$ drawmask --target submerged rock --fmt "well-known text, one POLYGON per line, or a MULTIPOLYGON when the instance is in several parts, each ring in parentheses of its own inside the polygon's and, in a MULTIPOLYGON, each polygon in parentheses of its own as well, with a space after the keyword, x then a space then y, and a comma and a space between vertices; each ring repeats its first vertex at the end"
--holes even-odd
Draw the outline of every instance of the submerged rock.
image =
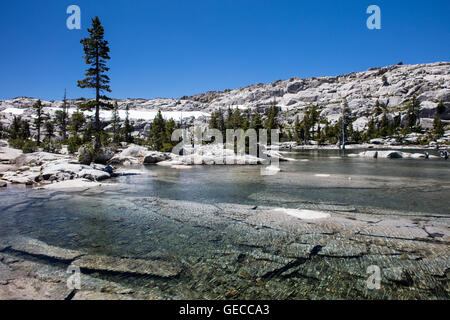
POLYGON ((294 209, 278 208, 273 211, 281 213, 286 214, 293 217, 304 220, 308 220, 323 219, 331 217, 329 213, 317 211, 300 209, 294 209))
POLYGON ((156 276, 166 278, 175 277, 180 274, 181 268, 164 261, 154 260, 133 259, 112 257, 111 256, 91 255, 87 255, 81 257, 73 262, 73 264, 87 270, 113 272, 156 276))
POLYGON ((0 243, 4 246, 8 246, 11 250, 19 251, 31 255, 40 256, 45 258, 54 259, 65 261, 69 261, 74 259, 84 254, 83 252, 75 250, 66 249, 50 245, 44 242, 28 237, 19 236, 15 237, 12 237, 0 239, 0 243))
POLYGON ((90 181, 92 180, 84 179, 72 179, 74 180, 69 180, 57 182, 45 185, 40 188, 44 189, 49 190, 74 191, 82 191, 98 187, 102 185, 101 183, 90 181))

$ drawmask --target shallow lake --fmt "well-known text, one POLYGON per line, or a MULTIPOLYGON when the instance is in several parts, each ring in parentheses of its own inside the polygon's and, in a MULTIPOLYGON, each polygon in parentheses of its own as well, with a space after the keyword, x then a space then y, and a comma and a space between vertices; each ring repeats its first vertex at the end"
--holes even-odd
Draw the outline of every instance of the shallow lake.
MULTIPOLYGON (((399 212, 405 215, 446 215, 450 213, 450 161, 441 160, 385 159, 364 159, 346 156, 338 151, 305 151, 284 154, 298 161, 280 163, 281 172, 269 176, 261 175, 261 166, 195 166, 191 169, 177 170, 155 165, 131 169, 141 170, 142 174, 119 177, 110 180, 116 187, 105 191, 76 193, 67 193, 11 187, 0 192, 0 237, 19 235, 35 238, 56 246, 86 250, 90 253, 139 258, 164 257, 174 257, 184 263, 196 263, 211 264, 218 250, 234 249, 252 251, 236 244, 234 240, 240 234, 227 234, 217 238, 213 229, 200 228, 167 218, 159 212, 157 205, 151 206, 154 199, 182 200, 203 204, 225 203, 307 209, 347 208, 350 213, 356 208, 364 208, 360 211, 386 214, 399 212), (142 204, 143 199, 149 199, 148 203, 142 204)), ((157 282, 159 295, 169 297, 196 298, 215 298, 223 296, 209 287, 195 288, 203 282, 194 276, 187 276, 183 279, 157 282)), ((248 292, 240 298, 286 298, 284 289, 279 288, 279 295, 248 292)), ((138 287, 144 285, 140 279, 121 279, 132 282, 138 287)), ((226 286, 226 276, 219 272, 220 286, 226 286)), ((306 293, 300 297, 315 297, 306 293)))

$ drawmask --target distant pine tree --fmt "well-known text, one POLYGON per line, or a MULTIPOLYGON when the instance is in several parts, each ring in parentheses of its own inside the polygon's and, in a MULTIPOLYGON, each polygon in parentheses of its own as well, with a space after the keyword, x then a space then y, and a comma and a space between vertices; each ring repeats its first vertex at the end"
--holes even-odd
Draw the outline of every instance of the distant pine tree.
POLYGON ((83 126, 86 124, 86 119, 84 113, 82 112, 78 109, 77 111, 72 114, 70 123, 69 127, 69 131, 74 135, 79 135, 83 126))
POLYGON ((55 120, 57 125, 60 130, 61 137, 64 142, 67 138, 67 134, 68 114, 68 110, 66 96, 66 92, 65 90, 64 95, 62 107, 62 110, 57 110, 55 113, 55 120))
POLYGON ((120 141, 120 118, 119 113, 117 100, 114 104, 114 107, 112 112, 111 123, 112 128, 113 132, 113 142, 115 143, 119 143, 120 141))
POLYGON ((131 135, 133 131, 133 127, 129 119, 129 107, 127 104, 126 109, 126 117, 124 123, 123 130, 122 128, 124 138, 126 143, 131 143, 133 142, 133 138, 131 135))
POLYGON ((33 106, 36 112, 36 116, 34 120, 34 123, 37 134, 36 135, 36 141, 38 145, 40 144, 41 132, 41 128, 45 119, 45 116, 43 112, 43 106, 41 100, 38 100, 33 106))
POLYGON ((436 115, 434 118, 433 125, 433 132, 435 139, 437 139, 441 138, 444 134, 444 127, 440 118, 436 115))
POLYGON ((218 112, 216 111, 214 112, 212 112, 211 117, 209 123, 209 128, 212 129, 218 129, 219 125, 218 112))
POLYGON ((295 119, 294 126, 294 132, 293 137, 295 140, 295 141, 299 142, 300 132, 301 128, 298 115, 297 115, 295 119))
POLYGON ((410 130, 414 131, 418 131, 418 124, 420 113, 420 103, 416 96, 414 96, 408 105, 408 109, 407 113, 408 117, 408 126, 410 130))
POLYGON ((30 126, 28 121, 22 121, 21 124, 20 135, 21 139, 27 140, 31 137, 30 126))
POLYGON ((20 116, 14 116, 11 124, 9 130, 9 135, 10 139, 14 140, 20 138, 20 133, 22 125, 22 121, 20 116))
POLYGON ((150 143, 151 147, 155 150, 158 151, 162 150, 164 144, 167 140, 166 131, 166 126, 165 121, 160 110, 158 110, 158 112, 153 121, 150 128, 150 135, 149 133, 150 143))
POLYGON ((442 114, 445 113, 446 109, 446 108, 442 100, 441 100, 437 106, 437 112, 438 114, 442 114))

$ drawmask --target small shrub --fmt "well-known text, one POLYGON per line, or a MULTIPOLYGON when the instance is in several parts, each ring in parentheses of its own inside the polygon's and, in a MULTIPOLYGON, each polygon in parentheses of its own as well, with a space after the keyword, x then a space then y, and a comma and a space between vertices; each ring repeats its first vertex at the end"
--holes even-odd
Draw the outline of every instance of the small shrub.
POLYGON ((72 154, 76 153, 83 144, 83 142, 81 138, 77 135, 72 136, 74 137, 70 137, 67 141, 68 151, 71 155, 72 154))
POLYGON ((37 151, 37 143, 34 141, 30 140, 26 140, 22 148, 23 153, 33 153, 37 151))
POLYGON ((11 147, 17 149, 22 149, 25 143, 25 141, 24 140, 20 138, 15 138, 17 139, 9 139, 8 142, 10 146, 11 147))
POLYGON ((79 149, 79 157, 78 159, 81 164, 85 164, 88 165, 93 162, 95 162, 96 156, 97 158, 96 153, 92 144, 87 144, 79 149))

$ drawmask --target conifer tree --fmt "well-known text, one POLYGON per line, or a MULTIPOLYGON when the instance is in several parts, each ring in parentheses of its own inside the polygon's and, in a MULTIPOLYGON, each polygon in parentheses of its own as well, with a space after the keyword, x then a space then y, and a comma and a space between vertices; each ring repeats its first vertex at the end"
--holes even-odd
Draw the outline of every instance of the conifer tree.
POLYGON ((149 136, 150 140, 150 144, 154 150, 159 151, 163 148, 163 145, 166 140, 166 130, 165 121, 160 110, 158 110, 158 112, 153 121, 150 128, 150 132, 149 136))
POLYGON ((227 117, 225 123, 225 129, 233 129, 233 110, 229 107, 228 106, 227 113, 227 117))
POLYGON ((437 115, 434 117, 433 126, 433 133, 435 138, 437 139, 441 138, 444 134, 444 128, 441 120, 437 115))
POLYGON ((117 100, 114 104, 114 107, 112 112, 111 123, 112 128, 113 132, 113 142, 115 143, 119 143, 120 141, 120 118, 119 113, 117 100))
POLYGON ((66 92, 65 90, 64 95, 62 107, 62 110, 57 110, 55 113, 55 118, 58 128, 59 128, 62 140, 65 141, 67 138, 67 134, 68 114, 68 109, 66 97, 66 92))
POLYGON ((219 112, 215 111, 213 113, 212 111, 211 117, 209 123, 209 128, 212 129, 218 129, 219 125, 218 118, 218 113, 219 112))
POLYGON ((221 131, 223 136, 225 136, 225 132, 226 128, 225 127, 225 123, 223 111, 221 108, 219 108, 218 113, 218 130, 220 130, 221 131))
POLYGON ((20 137, 24 140, 28 140, 31 136, 30 127, 29 122, 25 120, 21 122, 21 126, 20 137))
POLYGON ((252 117, 250 127, 256 131, 257 138, 259 142, 259 130, 264 128, 263 127, 263 126, 261 118, 257 110, 255 110, 252 117))
POLYGON ((40 144, 41 132, 41 128, 45 119, 45 116, 43 112, 43 106, 41 100, 38 100, 33 106, 36 112, 36 116, 34 122, 35 127, 37 132, 36 137, 36 141, 38 145, 40 144))
POLYGON ((442 100, 441 100, 438 105, 437 108, 437 113, 439 114, 443 114, 446 110, 446 108, 442 100))
POLYGON ((104 38, 104 29, 98 17, 92 18, 92 27, 88 29, 89 37, 81 40, 80 42, 83 46, 85 54, 84 58, 86 63, 89 67, 85 74, 86 78, 78 82, 78 86, 81 88, 93 88, 96 92, 95 100, 82 105, 82 108, 87 110, 90 109, 95 108, 95 120, 94 122, 95 138, 94 150, 99 150, 101 146, 100 108, 111 108, 110 104, 102 102, 101 99, 106 99, 108 98, 102 95, 103 92, 111 92, 109 84, 110 80, 106 73, 109 69, 106 65, 106 61, 110 59, 108 43, 104 38))
POLYGON ((123 130, 122 128, 123 134, 123 136, 125 140, 125 142, 130 143, 134 142, 133 141, 131 134, 133 130, 133 127, 130 122, 129 115, 129 105, 127 105, 126 108, 126 117, 124 123, 123 130))
POLYGON ((86 119, 83 112, 82 112, 78 109, 77 111, 72 114, 70 123, 69 127, 69 131, 74 135, 79 136, 77 135, 81 132, 81 128, 85 125, 86 121, 86 119))
POLYGON ((417 129, 417 124, 419 119, 420 111, 420 103, 416 96, 415 95, 410 103, 409 102, 408 109, 408 113, 407 111, 408 117, 408 126, 410 130, 416 131, 417 129))
POLYGON ((232 118, 232 128, 236 130, 237 129, 242 128, 242 123, 243 121, 241 113, 242 112, 238 109, 240 108, 236 108, 233 113, 232 118))
POLYGON ((297 115, 295 119, 294 126, 294 139, 298 142, 299 142, 300 132, 301 128, 298 115, 297 115))
POLYGON ((389 133, 389 122, 387 116, 387 112, 385 111, 384 110, 380 126, 380 136, 382 137, 386 137, 389 133))
POLYGON ((9 129, 9 135, 10 139, 14 140, 20 138, 21 124, 22 121, 20 116, 14 116, 14 117, 9 129))
POLYGON ((165 144, 167 145, 167 149, 165 146, 164 150, 168 152, 178 143, 171 140, 172 134, 177 128, 176 122, 175 122, 173 118, 170 119, 170 120, 166 122, 165 127, 165 134, 166 138, 165 139, 165 144))

